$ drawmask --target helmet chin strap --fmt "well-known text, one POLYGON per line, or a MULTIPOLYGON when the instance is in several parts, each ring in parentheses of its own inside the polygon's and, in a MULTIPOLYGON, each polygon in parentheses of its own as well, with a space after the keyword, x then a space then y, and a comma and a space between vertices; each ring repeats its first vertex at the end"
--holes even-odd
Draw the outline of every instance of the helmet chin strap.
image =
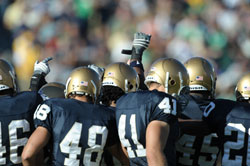
POLYGON ((169 74, 170 76, 169 72, 166 72, 165 86, 165 93, 168 93, 168 86, 169 74))

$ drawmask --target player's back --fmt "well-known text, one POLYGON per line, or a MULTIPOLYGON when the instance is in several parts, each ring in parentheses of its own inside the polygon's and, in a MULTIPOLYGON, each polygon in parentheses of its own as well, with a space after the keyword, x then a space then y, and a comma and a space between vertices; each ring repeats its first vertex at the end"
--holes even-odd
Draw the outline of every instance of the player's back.
MULTIPOLYGON (((216 161, 217 155, 219 151, 218 142, 218 138, 216 134, 217 133, 213 133, 205 136, 199 135, 201 136, 195 136, 187 134, 186 133, 181 131, 181 133, 180 137, 176 143, 176 147, 177 165, 180 166, 212 166, 216 164, 216 161)), ((200 120, 202 119, 203 111, 205 108, 210 102, 210 101, 202 99, 202 98, 198 96, 184 95, 183 96, 179 97, 185 101, 186 101, 182 111, 182 113, 180 117, 183 119, 191 119, 200 120)))
POLYGON ((168 138, 167 144, 164 150, 167 159, 170 166, 175 165, 175 149, 174 145, 177 137, 179 133, 178 132, 177 118, 171 113, 170 109, 175 108, 173 111, 177 111, 176 109, 180 109, 179 106, 177 107, 177 103, 175 98, 165 93, 156 91, 136 91, 138 92, 129 93, 123 96, 117 101, 116 110, 116 117, 120 139, 122 143, 127 149, 130 160, 130 165, 147 165, 146 152, 146 129, 149 123, 154 120, 160 120, 166 122, 170 125, 170 132, 168 138), (167 107, 167 109, 163 109, 161 107, 167 107))
POLYGON ((104 106, 91 104, 72 99, 50 99, 41 106, 36 114, 36 120, 35 122, 37 126, 42 126, 48 129, 52 136, 52 165, 99 165, 101 160, 104 147, 109 146, 115 144, 119 140, 116 128, 115 121, 115 116, 114 111, 104 106), (41 112, 45 113, 46 116, 39 117, 41 112))
POLYGON ((8 165, 6 166, 15 165, 21 165, 21 156, 22 150, 32 132, 34 131, 33 115, 39 103, 43 101, 40 95, 35 92, 22 92, 12 96, 4 96, 0 97, 0 155, 0 165, 8 165))
POLYGON ((246 103, 241 103, 229 100, 225 100, 219 99, 221 100, 216 100, 211 103, 206 110, 204 114, 204 120, 206 120, 210 126, 212 130, 217 132, 221 144, 222 152, 222 165, 233 166, 243 166, 250 165, 250 152, 249 154, 250 148, 250 140, 249 136, 250 126, 250 104, 246 103))

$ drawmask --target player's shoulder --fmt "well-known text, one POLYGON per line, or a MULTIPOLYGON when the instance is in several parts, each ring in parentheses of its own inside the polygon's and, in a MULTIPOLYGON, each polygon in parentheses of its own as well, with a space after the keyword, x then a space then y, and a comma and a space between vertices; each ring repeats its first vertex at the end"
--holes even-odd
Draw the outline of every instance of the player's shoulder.
POLYGON ((223 111, 227 110, 230 110, 234 108, 239 106, 240 105, 242 104, 239 102, 227 99, 216 99, 211 102, 214 103, 215 107, 215 110, 225 110, 223 111))
POLYGON ((42 99, 39 93, 38 93, 34 91, 22 91, 24 92, 20 92, 14 95, 15 100, 16 99, 20 99, 25 100, 30 99, 34 100, 38 98, 42 99))
POLYGON ((131 92, 124 95, 118 99, 118 102, 126 102, 126 101, 130 103, 132 102, 130 101, 145 102, 143 103, 148 102, 153 100, 157 101, 166 97, 171 98, 171 99, 174 98, 174 97, 166 93, 155 90, 150 91, 148 90, 139 90, 141 91, 131 92))
POLYGON ((100 104, 93 104, 93 107, 95 110, 107 112, 112 112, 112 114, 115 110, 115 107, 112 107, 100 104))
POLYGON ((50 105, 55 104, 60 104, 58 105, 63 104, 68 104, 73 103, 73 100, 69 99, 61 98, 51 98, 44 101, 45 104, 52 104, 50 105))
POLYGON ((104 105, 91 103, 79 101, 79 100, 72 99, 56 98, 53 98, 49 99, 44 102, 45 104, 50 106, 53 110, 53 112, 60 112, 62 111, 66 113, 67 114, 72 114, 70 113, 82 115, 95 117, 97 119, 100 117, 104 119, 107 119, 111 117, 114 117, 115 113, 115 110, 110 108, 110 107, 104 105))
POLYGON ((239 105, 239 103, 235 101, 227 99, 216 99, 212 101, 207 105, 207 106, 204 111, 204 116, 206 117, 210 115, 211 113, 217 116, 218 115, 226 116, 224 115, 226 115, 232 110, 239 105))
POLYGON ((93 113, 96 114, 100 115, 101 117, 107 119, 114 118, 115 116, 115 108, 113 107, 108 106, 99 104, 93 104, 93 113))
POLYGON ((234 105, 238 103, 238 102, 228 99, 213 99, 215 100, 211 101, 217 105, 227 104, 234 105))

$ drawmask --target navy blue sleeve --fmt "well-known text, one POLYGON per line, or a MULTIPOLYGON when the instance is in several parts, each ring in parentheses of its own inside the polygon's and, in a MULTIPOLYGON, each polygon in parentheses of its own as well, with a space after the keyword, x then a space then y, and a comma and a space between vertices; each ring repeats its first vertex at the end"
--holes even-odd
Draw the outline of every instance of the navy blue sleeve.
POLYGON ((34 123, 36 128, 40 126, 44 127, 45 128, 51 133, 52 133, 52 128, 51 126, 53 118, 52 112, 52 108, 51 108, 50 104, 48 104, 45 100, 45 102, 39 105, 36 110, 34 114, 34 123))
POLYGON ((166 95, 160 95, 158 96, 154 96, 153 99, 154 102, 151 102, 154 104, 151 106, 155 108, 150 110, 152 111, 151 112, 150 121, 156 120, 163 121, 169 124, 175 123, 177 119, 176 115, 180 108, 179 104, 176 99, 170 96, 166 95))

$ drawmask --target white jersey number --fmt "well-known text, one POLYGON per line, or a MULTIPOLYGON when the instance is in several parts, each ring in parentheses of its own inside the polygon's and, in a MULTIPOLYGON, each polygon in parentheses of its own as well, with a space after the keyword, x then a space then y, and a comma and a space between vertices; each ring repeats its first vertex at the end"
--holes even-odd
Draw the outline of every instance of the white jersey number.
MULTIPOLYGON (((176 144, 176 150, 184 155, 178 159, 178 163, 185 165, 191 166, 194 164, 194 160, 190 158, 192 157, 191 156, 195 155, 196 149, 193 147, 197 140, 196 141, 196 136, 186 135, 188 134, 183 134, 176 144)), ((202 166, 213 166, 216 160, 217 154, 219 150, 217 146, 211 146, 211 143, 214 137, 215 138, 217 139, 217 135, 214 133, 204 137, 201 144, 203 145, 200 147, 200 151, 203 155, 203 153, 208 154, 211 156, 211 160, 208 161, 206 156, 204 156, 200 155, 198 159, 197 163, 202 166)))
POLYGON ((158 107, 163 110, 163 112, 167 114, 171 114, 176 115, 177 113, 177 103, 175 99, 172 99, 172 106, 168 97, 166 97, 159 103, 158 107))
MULTIPOLYGON (((18 148, 24 146, 27 142, 28 138, 20 138, 18 139, 17 133, 17 129, 21 128, 23 132, 29 132, 30 130, 30 125, 28 121, 24 119, 20 120, 13 120, 8 126, 9 134, 10 152, 10 161, 14 164, 20 164, 21 162, 21 156, 18 156, 18 148)), ((2 134, 1 121, 0 124, 0 165, 6 165, 6 158, 2 155, 6 153, 6 146, 3 146, 2 143, 2 134)))
POLYGON ((137 148, 136 150, 132 150, 131 144, 130 144, 129 140, 125 138, 125 134, 126 120, 126 115, 122 114, 120 118, 118 127, 119 137, 123 146, 127 148, 127 151, 130 158, 141 157, 145 157, 146 155, 146 150, 143 146, 138 140, 136 128, 136 115, 134 114, 131 115, 130 119, 131 135, 133 143, 137 146, 137 148))
POLYGON ((250 156, 248 156, 250 149, 250 140, 249 136, 250 134, 250 130, 249 128, 247 132, 246 128, 241 124, 239 123, 228 123, 226 127, 225 128, 225 136, 231 136, 235 134, 236 137, 235 137, 234 141, 228 141, 224 143, 224 154, 222 159, 222 163, 226 165, 238 165, 236 166, 246 165, 250 165, 250 156), (241 152, 239 151, 245 147, 246 145, 247 147, 247 151, 245 152, 241 152), (245 164, 243 162, 243 157, 245 158, 246 162, 245 164), (248 135, 248 137, 245 136, 248 135), (247 140, 245 139, 248 138, 247 140))
MULTIPOLYGON (((104 126, 98 126, 94 125, 89 128, 88 135, 88 146, 91 148, 87 148, 84 153, 84 165, 89 166, 97 166, 100 164, 101 158, 103 151, 103 149, 106 143, 108 132, 107 128, 104 126), (96 139, 97 135, 101 135, 102 136, 101 145, 97 144, 96 143, 96 139), (96 152, 97 154, 95 161, 91 161, 91 157, 93 152, 96 152)), ((70 154, 69 155, 69 157, 64 159, 64 165, 70 166, 73 165, 75 166, 80 165, 80 160, 76 156, 81 154, 81 147, 79 147, 80 139, 82 131, 82 124, 78 122, 75 122, 67 134, 61 142, 59 146, 62 153, 70 154)))

